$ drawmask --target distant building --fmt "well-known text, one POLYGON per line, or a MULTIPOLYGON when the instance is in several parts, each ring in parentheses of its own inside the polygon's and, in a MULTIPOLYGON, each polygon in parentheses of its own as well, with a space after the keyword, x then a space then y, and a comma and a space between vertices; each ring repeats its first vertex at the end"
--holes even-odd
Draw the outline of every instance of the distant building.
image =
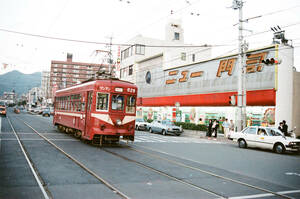
POLYGON ((14 92, 4 92, 3 95, 3 100, 4 100, 6 104, 12 104, 16 102, 16 93, 14 92))
POLYGON ((38 87, 35 87, 33 88, 29 91, 27 95, 28 99, 27 99, 29 107, 36 106, 40 106, 42 105, 43 93, 42 89, 38 87))
POLYGON ((50 72, 48 71, 43 71, 41 75, 42 75, 41 80, 41 84, 42 94, 45 102, 46 101, 51 97, 50 79, 50 72))
POLYGON ((67 53, 67 61, 51 61, 50 82, 50 87, 51 91, 50 94, 52 98, 53 96, 53 92, 56 90, 72 86, 93 77, 100 68, 104 68, 108 71, 108 65, 106 64, 97 64, 91 63, 73 62, 72 59, 72 54, 67 53))
MULTIPOLYGON (((129 81, 135 83, 136 83, 137 77, 140 73, 139 66, 141 61, 150 60, 157 58, 160 66, 164 70, 180 66, 194 63, 205 60, 211 58, 211 47, 207 45, 201 46, 196 46, 184 44, 184 31, 182 25, 181 20, 176 20, 172 19, 166 26, 165 33, 165 40, 161 40, 157 39, 144 37, 141 35, 136 36, 127 42, 129 44, 133 44, 130 46, 121 48, 121 58, 120 71, 118 71, 118 76, 123 80, 129 81)), ((156 63, 149 63, 152 64, 158 64, 156 63)))

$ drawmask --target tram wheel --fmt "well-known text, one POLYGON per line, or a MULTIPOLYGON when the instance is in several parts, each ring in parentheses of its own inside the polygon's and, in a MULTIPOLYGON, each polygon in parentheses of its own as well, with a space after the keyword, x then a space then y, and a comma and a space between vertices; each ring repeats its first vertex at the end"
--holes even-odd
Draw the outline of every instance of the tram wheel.
POLYGON ((82 133, 80 133, 82 132, 78 130, 74 133, 74 137, 77 138, 81 138, 82 133))

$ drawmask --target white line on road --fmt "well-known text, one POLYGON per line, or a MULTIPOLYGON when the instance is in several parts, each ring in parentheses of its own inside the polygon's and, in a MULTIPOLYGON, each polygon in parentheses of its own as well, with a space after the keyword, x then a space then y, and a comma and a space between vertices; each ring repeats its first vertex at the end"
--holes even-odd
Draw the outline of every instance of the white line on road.
MULTIPOLYGON (((251 199, 255 198, 268 197, 274 196, 274 194, 268 193, 264 194, 259 194, 244 196, 230 197, 227 199, 251 199)), ((299 193, 300 191, 300 190, 290 190, 292 191, 287 191, 275 192, 278 194, 286 194, 299 193)))
POLYGON ((34 168, 33 169, 33 164, 29 159, 29 157, 28 157, 22 144, 21 145, 21 141, 18 138, 18 136, 13 126, 12 125, 12 124, 8 118, 8 122, 9 122, 12 129, 14 133, 20 147, 29 166, 35 178, 37 183, 41 190, 45 199, 49 199, 48 194, 47 194, 45 189, 42 184, 42 183, 37 174, 34 168))

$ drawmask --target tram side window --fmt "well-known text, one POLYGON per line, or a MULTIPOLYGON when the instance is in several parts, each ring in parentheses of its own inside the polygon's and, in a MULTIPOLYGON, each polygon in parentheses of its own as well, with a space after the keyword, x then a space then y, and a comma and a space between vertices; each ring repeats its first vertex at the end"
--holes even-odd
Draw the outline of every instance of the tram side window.
POLYGON ((94 92, 90 91, 88 93, 88 100, 87 104, 88 102, 87 107, 87 111, 90 111, 91 110, 92 100, 93 93, 94 92))
POLYGON ((113 95, 112 98, 112 110, 123 110, 124 108, 124 96, 118 95, 113 95))
POLYGON ((135 113, 135 110, 136 100, 135 96, 128 96, 127 98, 126 113, 135 113))
POLYGON ((97 93, 97 97, 96 108, 97 111, 101 111, 106 110, 104 111, 108 110, 108 94, 101 93, 97 93))

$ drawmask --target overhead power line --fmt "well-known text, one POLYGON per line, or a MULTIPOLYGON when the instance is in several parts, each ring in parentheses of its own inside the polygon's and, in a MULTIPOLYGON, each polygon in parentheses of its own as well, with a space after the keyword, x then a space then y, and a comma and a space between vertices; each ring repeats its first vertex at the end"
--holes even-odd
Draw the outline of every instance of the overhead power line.
MULTIPOLYGON (((94 44, 105 45, 122 46, 129 47, 134 45, 136 44, 127 44, 115 43, 101 42, 91 41, 72 39, 64 38, 48 36, 44 35, 35 34, 22 32, 16 31, 0 28, 0 31, 5 32, 6 32, 28 36, 41 38, 48 39, 64 41, 81 43, 94 44)), ((225 45, 210 45, 206 44, 200 45, 148 45, 140 44, 146 47, 156 47, 183 48, 187 48, 202 47, 206 48, 207 47, 231 46, 227 44, 225 45)))

